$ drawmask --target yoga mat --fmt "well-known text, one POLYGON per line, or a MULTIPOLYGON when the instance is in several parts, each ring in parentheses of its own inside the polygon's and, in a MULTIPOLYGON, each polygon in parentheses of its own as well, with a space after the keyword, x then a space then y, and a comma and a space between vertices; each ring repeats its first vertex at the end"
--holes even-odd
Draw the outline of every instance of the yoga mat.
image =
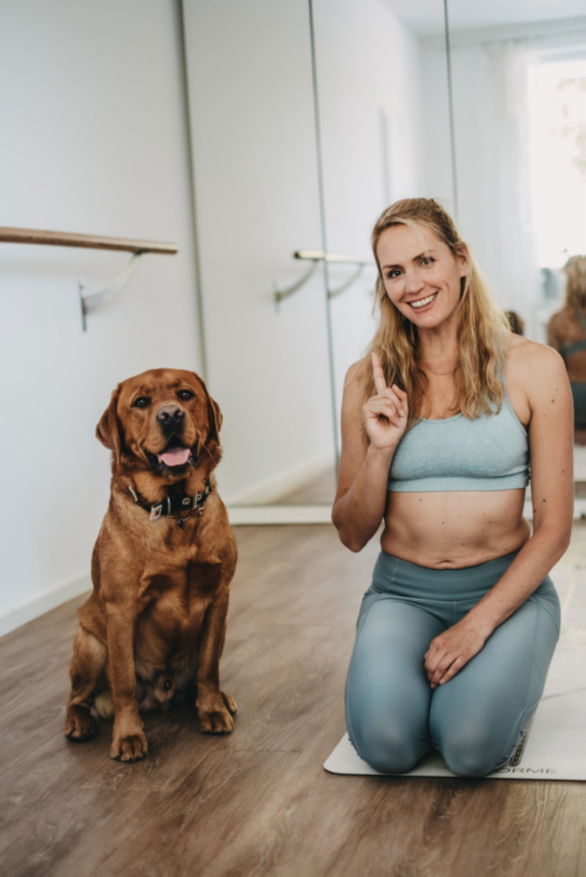
MULTIPOLYGON (((583 565, 579 564, 571 568, 560 567, 556 570, 565 621, 562 626, 562 635, 551 664, 543 697, 516 750, 505 767, 489 775, 491 779, 562 780, 586 781, 586 685, 584 681, 584 669, 586 662, 586 578, 583 565)), ((361 760, 345 734, 323 765, 330 773, 353 775, 381 775, 361 760)), ((433 752, 423 758, 415 769, 400 776, 427 777, 455 777, 438 753, 433 752)))

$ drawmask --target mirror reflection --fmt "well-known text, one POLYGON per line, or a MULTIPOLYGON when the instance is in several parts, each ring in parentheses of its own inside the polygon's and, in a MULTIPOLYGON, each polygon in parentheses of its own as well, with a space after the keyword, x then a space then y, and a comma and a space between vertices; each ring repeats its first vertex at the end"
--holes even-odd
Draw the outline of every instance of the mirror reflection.
MULTIPOLYGON (((521 316, 526 335, 544 343, 551 343, 563 354, 573 388, 578 428, 583 415, 586 366, 586 284, 578 280, 580 261, 570 258, 586 253, 586 20, 582 3, 535 4, 518 0, 511 4, 491 3, 474 10, 465 0, 448 0, 451 83, 454 112, 454 144, 458 219, 503 307, 521 316)), ((582 433, 577 427, 575 448, 576 490, 579 501, 585 497, 586 451, 582 444, 582 433)))
MULTIPOLYGON (((528 336, 546 343, 551 317, 564 308, 566 262, 586 251, 586 123, 584 117, 586 78, 586 21, 582 0, 559 0, 554 4, 523 0, 472 5, 466 0, 384 1, 292 0, 285 5, 258 0, 243 4, 222 0, 212 4, 184 4, 193 139, 195 185, 208 383, 224 407, 222 491, 231 506, 314 504, 329 508, 335 488, 335 467, 339 444, 339 406, 345 369, 360 356, 373 334, 372 295, 375 278, 368 241, 373 222, 385 206, 398 198, 419 195, 437 198, 456 219, 486 274, 496 299, 528 336), (317 254, 313 273, 303 282, 309 262, 292 258, 296 250, 317 254), (226 57, 238 75, 226 76, 226 57), (233 27, 223 27, 228 13, 233 27)), ((586 449, 576 447, 577 480, 586 481, 586 449)), ((586 332, 578 313, 573 335, 586 332)), ((573 383, 583 383, 583 371, 571 371, 573 383)))

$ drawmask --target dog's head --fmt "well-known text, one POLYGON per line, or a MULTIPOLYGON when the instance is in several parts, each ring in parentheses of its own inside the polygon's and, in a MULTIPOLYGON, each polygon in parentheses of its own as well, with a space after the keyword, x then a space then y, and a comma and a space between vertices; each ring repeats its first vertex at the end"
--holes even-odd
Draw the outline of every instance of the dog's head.
POLYGON ((209 470, 220 460, 219 435, 222 418, 218 405, 209 395, 202 379, 193 372, 173 369, 154 369, 123 381, 112 394, 111 402, 97 425, 96 434, 99 440, 113 452, 114 469, 147 469, 167 480, 173 480, 173 476, 182 477, 189 467, 198 465, 200 458, 204 458, 209 470))

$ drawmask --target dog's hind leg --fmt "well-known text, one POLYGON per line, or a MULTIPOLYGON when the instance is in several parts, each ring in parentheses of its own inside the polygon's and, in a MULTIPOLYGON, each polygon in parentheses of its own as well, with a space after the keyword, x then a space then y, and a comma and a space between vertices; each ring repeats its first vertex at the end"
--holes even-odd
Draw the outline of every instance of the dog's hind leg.
POLYGON ((95 636, 80 626, 74 642, 73 654, 70 666, 71 691, 67 706, 67 712, 65 728, 65 735, 71 742, 83 742, 92 738, 97 732, 97 722, 90 713, 96 692, 103 681, 107 657, 106 648, 95 636))

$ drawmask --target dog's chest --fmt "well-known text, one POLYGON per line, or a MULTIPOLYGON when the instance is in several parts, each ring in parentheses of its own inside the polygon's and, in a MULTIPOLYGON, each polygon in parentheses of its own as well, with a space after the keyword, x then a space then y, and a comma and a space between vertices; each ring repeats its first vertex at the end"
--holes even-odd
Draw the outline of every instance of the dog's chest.
POLYGON ((188 628, 199 619, 215 596, 221 578, 221 569, 219 564, 196 563, 192 561, 181 568, 170 568, 154 571, 146 570, 141 579, 140 600, 142 610, 141 614, 150 616, 160 628, 188 628))
POLYGON ((138 620, 136 643, 137 658, 145 665, 160 668, 177 662, 184 663, 188 655, 196 645, 210 601, 187 587, 183 588, 174 587, 167 589, 159 589, 145 607, 138 620))
POLYGON ((197 636, 208 604, 201 597, 186 590, 181 591, 171 590, 158 596, 148 607, 142 617, 143 627, 147 627, 159 638, 165 641, 180 642, 184 640, 190 640, 197 636))
POLYGON ((164 520, 149 523, 144 532, 143 547, 143 556, 146 567, 151 571, 166 570, 188 571, 198 567, 213 566, 224 562, 231 555, 230 540, 224 536, 220 541, 210 527, 202 527, 202 522, 197 519, 188 518, 180 528, 175 518, 168 518, 164 520))

